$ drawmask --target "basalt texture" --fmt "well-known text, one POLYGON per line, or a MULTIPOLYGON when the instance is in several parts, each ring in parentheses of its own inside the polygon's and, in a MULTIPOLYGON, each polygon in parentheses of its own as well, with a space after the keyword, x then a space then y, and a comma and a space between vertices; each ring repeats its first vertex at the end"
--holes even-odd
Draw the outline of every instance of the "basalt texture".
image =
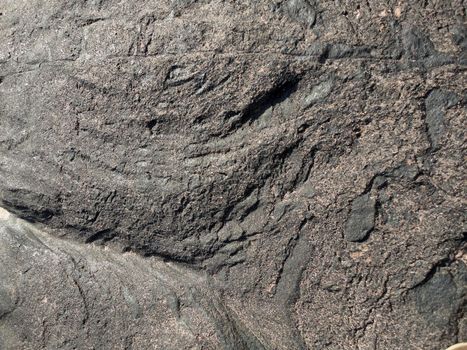
POLYGON ((466 82, 467 49, 466 4, 461 0, 441 1, 211 0, 131 1, 105 0, 1 0, 0 7, 0 204, 5 210, 0 228, 0 348, 14 349, 439 349, 467 339, 467 322, 464 314, 467 272, 465 251, 466 215, 466 82))

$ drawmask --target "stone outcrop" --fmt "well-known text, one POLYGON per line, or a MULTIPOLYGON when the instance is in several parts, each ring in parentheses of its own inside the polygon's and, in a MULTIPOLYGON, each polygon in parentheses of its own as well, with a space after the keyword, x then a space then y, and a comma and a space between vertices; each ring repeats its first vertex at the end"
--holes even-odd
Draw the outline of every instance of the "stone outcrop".
POLYGON ((467 339, 465 311, 465 80, 466 50, 465 5, 461 0, 412 2, 389 1, 259 0, 229 1, 192 0, 130 1, 102 0, 6 0, 0 7, 0 206, 6 210, 0 229, 0 345, 8 349, 355 349, 442 348, 467 339))

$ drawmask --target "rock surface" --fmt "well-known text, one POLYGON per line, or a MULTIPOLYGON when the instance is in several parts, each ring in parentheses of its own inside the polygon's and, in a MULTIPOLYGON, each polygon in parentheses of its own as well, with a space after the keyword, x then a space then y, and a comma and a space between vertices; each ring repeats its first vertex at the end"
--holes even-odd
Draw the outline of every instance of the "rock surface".
POLYGON ((54 238, 19 219, 5 216, 0 222, 0 275, 2 282, 0 288, 0 349, 7 349, 166 349, 221 348, 232 349, 251 348, 262 349, 260 342, 235 317, 235 312, 222 303, 206 274, 181 268, 152 258, 145 259, 133 253, 120 254, 101 247, 86 246, 54 238))
POLYGON ((370 198, 369 194, 365 194, 356 198, 352 203, 351 211, 344 230, 344 235, 347 240, 351 242, 356 242, 364 240, 374 227, 375 213, 375 199, 370 198))
POLYGON ((0 345, 7 349, 324 349, 439 349, 467 339, 465 308, 466 157, 465 118, 466 49, 465 4, 462 0, 421 2, 294 0, 177 0, 145 1, 90 0, 3 0, 0 11, 0 204, 7 210, 0 227, 0 345))

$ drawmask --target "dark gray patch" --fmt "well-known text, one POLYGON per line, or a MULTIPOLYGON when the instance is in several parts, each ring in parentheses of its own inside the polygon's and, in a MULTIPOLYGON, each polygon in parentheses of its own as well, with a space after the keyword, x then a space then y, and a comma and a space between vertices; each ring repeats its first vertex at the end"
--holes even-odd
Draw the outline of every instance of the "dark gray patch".
POLYGON ((440 271, 435 273, 431 279, 414 289, 412 293, 418 310, 427 322, 431 325, 442 329, 448 327, 451 319, 457 309, 457 305, 459 301, 457 298, 456 286, 449 273, 440 271))
POLYGON ((425 101, 426 115, 426 121, 427 129, 433 148, 437 148, 445 129, 445 121, 444 119, 446 110, 456 105, 459 101, 459 97, 455 93, 441 89, 432 90, 425 101))
POLYGON ((364 46, 350 46, 346 44, 340 43, 327 43, 317 42, 312 44, 306 49, 307 54, 318 57, 318 61, 323 64, 326 60, 331 59, 360 58, 367 58, 371 57, 371 48, 364 46))
POLYGON ((464 51, 467 50, 467 27, 465 26, 456 26, 451 30, 453 42, 458 46, 464 51))
POLYGON ((2 205, 9 210, 24 219, 33 222, 45 222, 52 218, 55 215, 61 213, 61 209, 57 201, 41 193, 37 193, 26 189, 10 189, 8 190, 3 190, 0 197, 2 202, 2 205))
POLYGON ((350 216, 347 221, 344 232, 344 236, 347 241, 356 242, 364 240, 374 227, 375 209, 375 200, 371 198, 369 194, 365 194, 353 200, 350 216))
POLYGON ((0 319, 12 311, 15 307, 15 303, 8 292, 4 287, 0 285, 0 319))
POLYGON ((402 40, 405 53, 405 56, 409 59, 417 60, 427 58, 436 53, 434 46, 428 36, 418 29, 413 27, 408 27, 403 30, 402 35, 403 40, 402 40))

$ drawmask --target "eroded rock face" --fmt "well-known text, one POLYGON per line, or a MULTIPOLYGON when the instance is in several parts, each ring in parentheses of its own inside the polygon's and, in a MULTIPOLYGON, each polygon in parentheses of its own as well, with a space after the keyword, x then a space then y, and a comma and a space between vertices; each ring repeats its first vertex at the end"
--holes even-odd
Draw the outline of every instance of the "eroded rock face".
MULTIPOLYGON (((115 256, 130 251, 152 259, 162 258, 179 266, 189 276, 195 269, 212 280, 221 305, 234 309, 236 316, 256 340, 240 346, 277 349, 336 348, 398 348, 406 344, 437 349, 466 338, 462 305, 463 295, 465 212, 465 32, 465 8, 461 1, 410 4, 391 1, 347 2, 280 0, 248 1, 28 1, 5 0, 0 12, 0 200, 4 208, 26 220, 42 224, 53 242, 61 235, 76 242, 86 259, 97 254, 93 245, 109 246, 115 256), (449 294, 436 292, 449 275, 449 294), (441 310, 433 322, 427 310, 441 310), (432 297, 434 306, 420 306, 432 297)), ((90 300, 98 300, 98 289, 107 287, 98 283, 89 289, 90 300)), ((208 348, 228 347, 227 343, 209 343, 208 348)), ((121 297, 113 294, 108 302, 123 303, 121 297)), ((199 292, 209 299, 209 288, 201 286, 199 292)), ((108 344, 126 348, 115 337, 108 344)), ((59 346, 46 341, 40 344, 47 349, 59 346)), ((74 255, 66 249, 58 261, 74 255)), ((57 280, 64 279, 62 272, 53 270, 57 280)), ((17 255, 5 255, 11 264, 17 255)), ((133 348, 154 346, 141 343, 133 348)))
POLYGON ((210 349, 265 348, 235 317, 235 313, 220 301, 218 292, 210 287, 209 277, 202 273, 188 270, 152 258, 144 259, 133 253, 120 254, 106 249, 81 245, 57 239, 14 217, 0 219, 0 276, 2 280, 0 287, 0 345, 2 349, 152 349, 156 348, 173 349, 203 348, 210 349))

